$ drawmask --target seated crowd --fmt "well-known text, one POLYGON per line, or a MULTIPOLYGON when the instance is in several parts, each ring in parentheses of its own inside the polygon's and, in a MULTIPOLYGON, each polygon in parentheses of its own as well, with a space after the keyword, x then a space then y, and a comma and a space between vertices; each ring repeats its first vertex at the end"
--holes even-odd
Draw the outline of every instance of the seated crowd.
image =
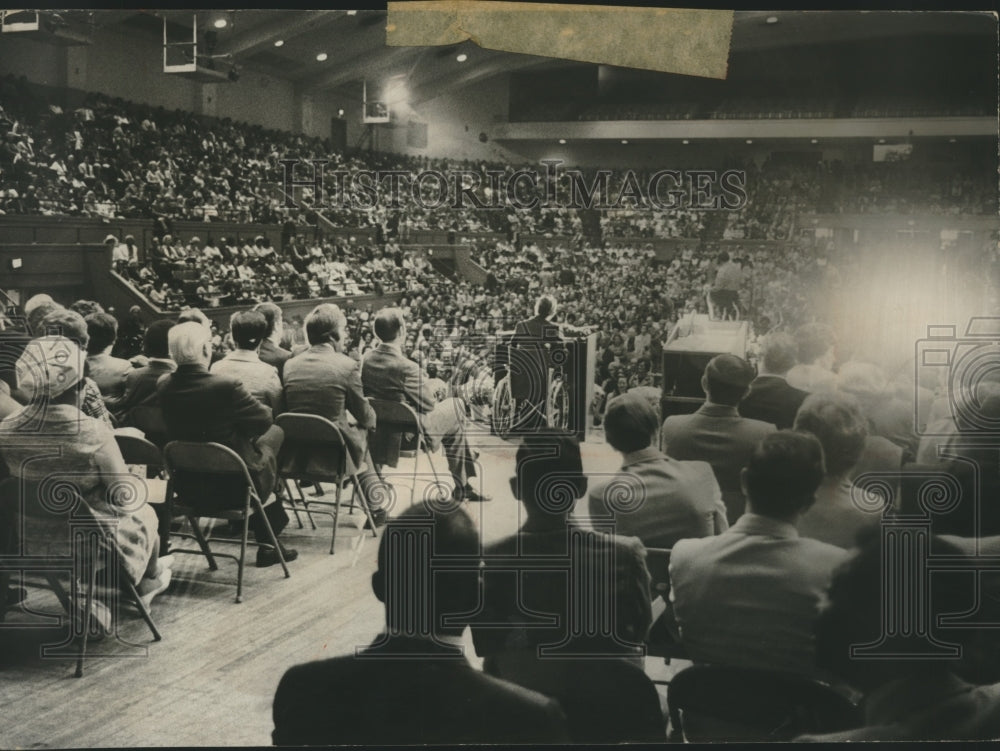
MULTIPOLYGON (((283 177, 282 159, 328 159, 327 171, 399 170, 413 174, 429 169, 474 172, 479 179, 473 190, 486 205, 490 200, 488 171, 510 178, 520 168, 536 169, 540 166, 411 157, 375 152, 336 152, 328 140, 139 104, 94 93, 83 94, 72 108, 25 81, 6 76, 0 83, 0 209, 3 213, 114 218, 150 218, 316 226, 318 221, 309 189, 303 190, 297 209, 287 209, 278 189, 283 177)), ((595 245, 610 237, 677 237, 702 239, 792 239, 799 215, 848 211, 946 214, 994 212, 997 189, 984 163, 964 167, 887 161, 862 165, 820 160, 812 164, 788 164, 769 159, 761 164, 732 156, 714 167, 745 170, 753 199, 741 211, 719 212, 680 207, 669 211, 650 211, 631 208, 589 209, 542 205, 514 212, 483 208, 434 207, 432 184, 420 186, 432 199, 419 202, 410 191, 402 191, 402 201, 390 201, 381 182, 371 208, 324 211, 325 223, 349 227, 377 227, 383 238, 406 243, 412 230, 488 231, 506 234, 585 235, 595 245)), ((611 170, 610 195, 617 195, 626 179, 622 170, 611 170)), ((582 176, 591 185, 597 170, 587 168, 582 176)), ((543 199, 544 183, 540 181, 535 193, 543 199)))
MULTIPOLYGON (((509 485, 523 512, 517 533, 484 547, 464 504, 489 501, 469 433, 475 380, 433 377, 423 347, 426 298, 350 315, 331 303, 318 304, 289 337, 280 307, 268 301, 234 313, 224 338, 198 308, 136 328, 133 311, 122 324, 93 301, 81 300, 67 308, 40 294, 23 304, 27 335, 5 334, 4 343, 19 350, 16 369, 0 373, 0 452, 8 474, 31 483, 69 467, 89 508, 110 527, 126 571, 147 604, 170 585, 172 560, 166 545, 171 521, 108 490, 128 473, 114 432, 140 433, 160 447, 174 440, 221 443, 241 457, 264 506, 250 518, 260 568, 295 561, 298 552, 277 541, 288 522, 276 463, 286 435, 274 419, 285 412, 319 415, 339 427, 359 477, 356 491, 371 512, 368 525, 382 529, 372 591, 385 605, 385 629, 364 652, 290 668, 274 696, 274 742, 278 744, 663 741, 667 727, 657 690, 643 670, 643 656, 658 649, 698 664, 766 671, 848 685, 866 697, 855 727, 804 727, 840 739, 982 739, 997 736, 1000 701, 997 642, 989 630, 953 629, 931 617, 933 638, 965 646, 952 660, 900 658, 888 648, 867 661, 849 658, 854 645, 878 645, 883 626, 881 534, 886 525, 920 510, 926 494, 918 478, 939 477, 962 490, 953 509, 929 519, 929 553, 961 557, 1000 549, 1000 516, 993 507, 1000 471, 996 454, 949 402, 952 395, 1000 416, 1000 368, 988 371, 972 393, 950 394, 947 381, 889 380, 875 364, 844 359, 831 328, 814 323, 761 338, 757 366, 732 354, 713 357, 701 377, 706 401, 692 414, 665 417, 641 390, 627 388, 607 401, 602 423, 608 445, 623 456, 616 475, 588 478, 576 438, 543 428, 520 439, 509 485), (451 477, 449 496, 421 501, 389 519, 393 490, 386 468, 397 467, 404 435, 380 430, 372 399, 406 403, 421 415, 432 452, 440 445, 451 477), (462 639, 467 627, 483 670, 462 659, 462 639), (142 341, 142 355, 118 339, 125 327, 142 341), (406 543, 429 533, 434 544, 406 543), (971 451, 977 472, 961 457, 971 451)), ((964 613, 973 603, 955 591, 932 598, 936 614, 964 613)), ((106 628, 111 614, 97 601, 89 617, 106 628)), ((995 600, 995 579, 982 577, 987 610, 995 600)), ((15 603, 25 593, 10 590, 3 599, 15 603)))

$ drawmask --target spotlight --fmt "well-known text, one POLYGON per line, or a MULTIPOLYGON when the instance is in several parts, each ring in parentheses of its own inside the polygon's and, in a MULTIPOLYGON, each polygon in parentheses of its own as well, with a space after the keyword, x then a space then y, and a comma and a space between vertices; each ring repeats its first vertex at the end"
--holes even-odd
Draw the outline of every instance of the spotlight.
POLYGON ((626 139, 622 139, 621 142, 621 144, 626 145, 630 142, 626 139))
POLYGON ((284 44, 284 40, 278 40, 274 41, 274 46, 277 47, 282 47, 284 44))
POLYGON ((468 58, 467 54, 463 53, 457 55, 456 60, 459 62, 465 62, 468 58))
POLYGON ((323 52, 320 53, 316 55, 316 60, 320 62, 327 61, 328 57, 327 53, 323 52))
POLYGON ((567 142, 565 138, 560 138, 558 142, 560 143, 558 144, 566 144, 567 142))
POLYGON ((213 26, 217 29, 222 29, 224 28, 229 24, 225 18, 218 18, 213 22, 213 26))

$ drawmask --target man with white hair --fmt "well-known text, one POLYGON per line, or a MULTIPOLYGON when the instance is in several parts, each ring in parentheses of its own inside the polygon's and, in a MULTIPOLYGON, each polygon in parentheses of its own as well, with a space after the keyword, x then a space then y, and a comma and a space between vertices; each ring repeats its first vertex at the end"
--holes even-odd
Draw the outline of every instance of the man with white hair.
MULTIPOLYGON (((192 320, 175 325, 167 335, 171 358, 177 363, 176 371, 162 378, 156 387, 166 426, 167 440, 214 442, 227 446, 239 454, 246 464, 262 502, 266 502, 275 487, 277 454, 285 437, 281 428, 273 424, 272 411, 255 399, 241 382, 233 378, 208 372, 212 353, 211 334, 208 328, 192 320)), ((282 553, 285 561, 295 560, 297 551, 281 547, 280 552, 271 545, 265 522, 254 513, 250 521, 258 544, 257 567, 265 567, 280 563, 282 553)), ((264 512, 276 536, 287 526, 288 518, 280 502, 265 505, 264 512)))

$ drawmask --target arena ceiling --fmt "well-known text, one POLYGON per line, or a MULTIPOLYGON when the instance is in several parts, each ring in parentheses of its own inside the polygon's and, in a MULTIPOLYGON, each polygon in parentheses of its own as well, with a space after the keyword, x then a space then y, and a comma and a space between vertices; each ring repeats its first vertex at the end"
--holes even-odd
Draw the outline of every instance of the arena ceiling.
MULTIPOLYGON (((484 50, 469 41, 461 45, 436 48, 397 48, 385 46, 385 12, 376 11, 304 10, 293 11, 241 10, 237 11, 198 11, 200 29, 213 28, 216 20, 224 17, 226 25, 217 31, 217 55, 231 55, 233 62, 295 82, 303 91, 320 92, 358 84, 361 80, 405 75, 413 104, 440 94, 498 74, 538 67, 568 65, 562 60, 484 50), (467 57, 462 63, 456 59, 461 53, 467 57), (324 61, 316 60, 320 53, 326 53, 324 61)), ((992 14, 870 11, 802 12, 780 11, 742 11, 736 13, 731 46, 732 54, 790 46, 813 45, 920 35, 967 36, 996 35, 996 25, 992 14)), ((119 25, 134 32, 145 32, 158 44, 162 36, 162 16, 179 30, 191 26, 192 11, 93 11, 89 21, 99 27, 119 25)))

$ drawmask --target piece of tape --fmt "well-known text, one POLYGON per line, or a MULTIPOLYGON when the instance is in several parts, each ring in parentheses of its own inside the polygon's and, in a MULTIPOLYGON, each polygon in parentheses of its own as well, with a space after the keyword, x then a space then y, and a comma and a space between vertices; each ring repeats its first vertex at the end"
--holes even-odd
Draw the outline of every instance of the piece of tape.
POLYGON ((413 2, 388 2, 387 46, 444 46, 469 40, 486 49, 721 79, 726 77, 734 12, 724 10, 569 5, 478 0, 422 0, 413 2))

